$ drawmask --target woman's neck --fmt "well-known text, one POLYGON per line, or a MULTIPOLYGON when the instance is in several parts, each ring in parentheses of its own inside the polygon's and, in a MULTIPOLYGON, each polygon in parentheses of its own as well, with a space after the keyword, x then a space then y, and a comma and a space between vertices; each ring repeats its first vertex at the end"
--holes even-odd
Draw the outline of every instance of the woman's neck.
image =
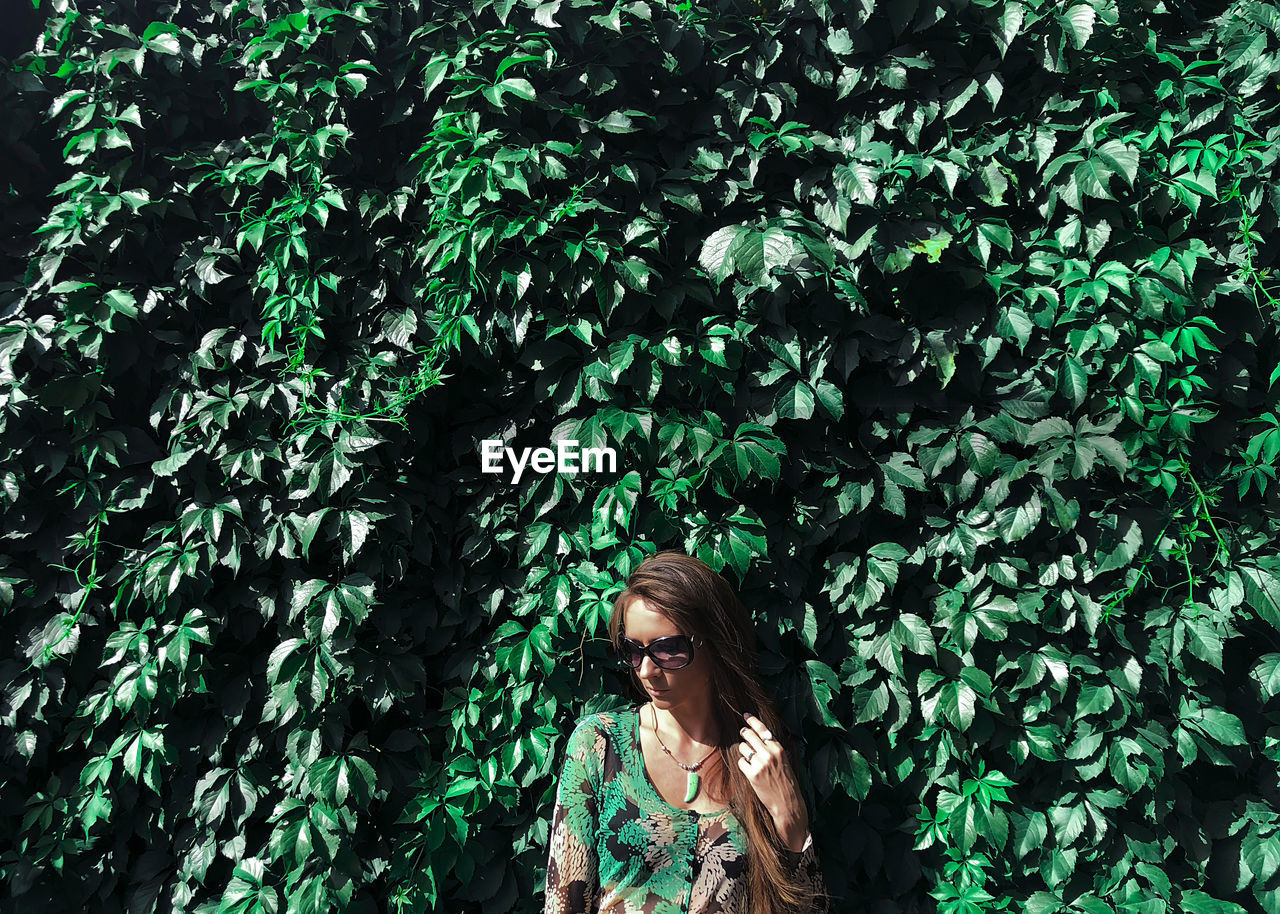
POLYGON ((657 727, 656 731, 667 748, 678 755, 683 750, 704 746, 718 745, 718 728, 709 699, 703 701, 700 706, 691 706, 687 703, 670 709, 657 709, 652 700, 648 704, 647 722, 657 727))

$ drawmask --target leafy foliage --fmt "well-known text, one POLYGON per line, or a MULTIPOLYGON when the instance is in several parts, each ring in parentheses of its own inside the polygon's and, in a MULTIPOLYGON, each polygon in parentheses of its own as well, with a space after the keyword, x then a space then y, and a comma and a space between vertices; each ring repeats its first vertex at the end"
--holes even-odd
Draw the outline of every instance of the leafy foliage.
POLYGON ((246 3, 160 6, 56 0, 38 43, 5 74, 5 157, 34 166, 8 180, 0 334, 0 608, 15 649, 0 661, 3 689, 3 878, 26 908, 217 912, 536 910, 561 741, 577 715, 625 699, 603 646, 608 609, 631 568, 657 546, 682 546, 732 577, 757 615, 763 671, 799 736, 818 842, 838 910, 1280 912, 1280 586, 1275 248, 1280 127, 1280 18, 1267 4, 1016 0, 749 3, 246 3), (479 470, 480 440, 524 447, 567 438, 618 450, 616 474, 527 474, 517 485, 479 470))

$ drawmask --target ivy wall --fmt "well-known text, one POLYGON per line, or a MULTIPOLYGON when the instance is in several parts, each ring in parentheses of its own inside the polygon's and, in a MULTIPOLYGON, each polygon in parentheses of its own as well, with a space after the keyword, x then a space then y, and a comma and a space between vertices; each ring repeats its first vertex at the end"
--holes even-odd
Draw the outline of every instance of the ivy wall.
POLYGON ((1276 231, 1280 200, 1280 12, 1252 0, 866 0, 551 2, 33 0, 38 32, 10 58, 0 88, 6 203, 0 225, 0 736, 0 877, 13 910, 123 912, 539 912, 553 790, 567 735, 580 714, 632 701, 604 639, 611 600, 644 554, 676 546, 723 570, 756 615, 764 674, 805 748, 797 759, 837 912, 1280 912, 1280 546, 1276 231), (525 448, 571 439, 617 450, 610 474, 482 473, 480 441, 525 448))

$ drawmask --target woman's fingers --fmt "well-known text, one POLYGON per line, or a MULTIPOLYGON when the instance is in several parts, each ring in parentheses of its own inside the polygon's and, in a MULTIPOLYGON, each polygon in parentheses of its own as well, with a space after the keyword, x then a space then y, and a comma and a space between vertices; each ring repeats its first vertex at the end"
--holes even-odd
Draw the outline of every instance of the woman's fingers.
POLYGON ((763 721, 753 715, 746 713, 743 718, 749 726, 765 740, 773 739, 771 733, 763 721))
POLYGON ((748 727, 744 727, 739 731, 744 744, 748 746, 754 751, 758 753, 763 753, 767 752, 766 744, 755 731, 748 727))
POLYGON ((762 756, 760 749, 745 740, 737 744, 739 750, 744 758, 751 759, 767 758, 767 754, 762 756))
POLYGON ((749 714, 744 714, 744 720, 749 725, 742 728, 738 764, 758 797, 772 816, 780 835, 792 829, 795 823, 807 829, 807 814, 793 773, 780 743, 772 737, 763 721, 749 714))

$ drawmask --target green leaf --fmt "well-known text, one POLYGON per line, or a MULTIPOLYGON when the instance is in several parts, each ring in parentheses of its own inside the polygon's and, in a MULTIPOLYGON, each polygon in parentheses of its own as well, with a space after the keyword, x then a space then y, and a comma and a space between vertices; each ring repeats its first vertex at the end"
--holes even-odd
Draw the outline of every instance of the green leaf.
POLYGON ((1002 57, 1004 57, 1013 40, 1021 31, 1025 14, 1025 7, 1020 2, 1010 2, 1000 6, 1000 15, 999 28, 993 32, 993 37, 1002 57))
POLYGON ((1245 909, 1238 904, 1217 899, 1200 890, 1188 890, 1182 892, 1180 899, 1180 911, 1184 914, 1246 914, 1245 909))
POLYGON ((842 392, 835 384, 824 379, 818 381, 815 390, 818 402, 826 413, 837 421, 843 418, 844 412, 844 401, 842 392))
POLYGON ((1074 406, 1079 407, 1083 402, 1088 392, 1088 376, 1081 362, 1074 356, 1068 355, 1063 358, 1059 368, 1058 379, 1058 385, 1060 392, 1070 400, 1074 406))
POLYGON ((1096 16, 1096 12, 1091 6, 1081 3, 1070 8, 1061 18, 1064 28, 1070 36, 1074 47, 1078 50, 1083 48, 1088 41, 1093 32, 1096 16))
POLYGON ((836 756, 836 765, 837 779, 849 797, 857 801, 864 800, 868 795, 872 784, 873 776, 870 764, 858 751, 847 747, 836 756))
POLYGON ((1136 179, 1139 163, 1139 153, 1137 149, 1116 139, 1110 139, 1090 150, 1091 160, 1105 164, 1107 171, 1112 174, 1119 173, 1129 186, 1133 186, 1136 179))
POLYGON ((980 476, 988 475, 996 466, 1001 453, 998 445, 983 435, 975 433, 965 433, 960 440, 960 452, 964 456, 969 467, 980 476))
POLYGON ((1034 529, 1042 514, 1042 504, 1038 496, 1033 493, 1031 500, 1027 503, 1016 507, 1001 510, 997 515, 997 527, 1003 540, 1007 543, 1016 542, 1024 538, 1034 529))
POLYGON ((874 203, 877 192, 877 182, 879 170, 872 166, 859 162, 848 165, 837 165, 832 170, 832 180, 836 189, 860 205, 870 205, 874 203))
POLYGON ((879 720, 889 705, 889 694, 887 685, 883 681, 868 693, 864 690, 855 691, 855 705, 863 703, 855 719, 859 723, 864 723, 874 720, 879 720))
POLYGON ((1048 834, 1047 821, 1045 815, 1040 812, 1032 812, 1026 815, 1015 813, 1011 814, 1015 838, 1013 849, 1017 856, 1021 858, 1034 851, 1039 852, 1043 847, 1048 834))
POLYGON ((1265 620, 1275 627, 1280 629, 1280 579, 1270 570, 1254 564, 1241 564, 1238 568, 1238 572, 1243 582, 1246 600, 1253 609, 1265 620))
POLYGON ((1061 847, 1066 847, 1074 843, 1083 832, 1087 821, 1086 809, 1082 803, 1073 803, 1065 806, 1055 806, 1050 812, 1050 818, 1054 825, 1055 843, 1061 847))
POLYGON ((776 402, 776 408, 779 416, 785 418, 806 420, 812 418, 815 401, 813 389, 804 381, 796 381, 789 389, 780 394, 776 402))
POLYGON ((1110 551, 1104 551, 1109 547, 1105 546, 1099 552, 1100 562, 1097 567, 1100 573, 1128 566, 1137 555, 1143 541, 1142 530, 1134 520, 1127 519, 1119 521, 1120 527, 1115 534, 1110 534, 1110 551))
POLYGON ((1221 745, 1230 746, 1245 745, 1246 739, 1242 723, 1236 715, 1218 708, 1202 707, 1197 712, 1193 712, 1185 719, 1192 723, 1221 745))
POLYGON ((789 232, 779 227, 769 227, 763 233, 761 242, 765 270, 788 266, 791 260, 798 250, 798 246, 789 232))
POLYGON ((1195 656, 1221 671, 1222 667, 1223 647, 1222 639, 1212 622, 1205 617, 1186 619, 1185 626, 1187 646, 1195 656))
POLYGON ((621 261, 620 266, 621 277, 628 286, 639 291, 648 291, 651 277, 658 275, 658 271, 639 258, 634 257, 621 261))
POLYGON ((311 545, 323 519, 330 509, 325 506, 312 512, 304 518, 297 515, 291 515, 290 519, 293 523, 297 533, 304 558, 309 554, 311 545))
POLYGON ((818 630, 816 615, 812 604, 805 603, 803 621, 799 631, 802 639, 805 646, 811 650, 815 650, 818 630))
POLYGON ((840 727, 839 721, 831 713, 830 708, 840 692, 840 682, 834 671, 826 664, 818 660, 807 660, 805 664, 811 685, 813 701, 812 705, 818 712, 820 718, 827 726, 840 727))
POLYGON ((1063 910, 1062 900, 1055 894, 1041 890, 1033 893, 1025 900, 1025 914, 1051 914, 1063 910))
POLYGON ((151 466, 152 472, 161 477, 173 476, 178 470, 185 466, 196 453, 195 449, 174 452, 167 458, 154 462, 151 466))
POLYGON ((623 134, 637 132, 642 128, 636 126, 629 112, 620 112, 614 111, 599 122, 599 126, 608 132, 616 134, 623 134))
POLYGON ((941 690, 939 705, 942 711, 952 723, 962 731, 967 730, 974 720, 976 708, 977 696, 972 687, 962 681, 953 681, 945 683, 941 690))
POLYGON ((1259 885, 1268 882, 1280 868, 1280 834, 1272 834, 1263 838, 1257 831, 1251 830, 1244 836, 1241 847, 1241 855, 1250 872, 1252 872, 1259 885))
POLYGON ((914 653, 925 654, 936 658, 936 645, 932 630, 922 618, 914 614, 906 613, 899 616, 894 622, 892 628, 892 634, 894 639, 901 647, 914 653))
POLYGON ((524 63, 535 62, 541 64, 545 61, 541 56, 529 55, 510 55, 501 62, 498 67, 495 76, 495 80, 501 80, 506 70, 514 66, 524 63))
POLYGON ((733 260, 735 269, 748 281, 757 285, 766 285, 769 265, 766 255, 765 244, 765 233, 749 227, 744 227, 734 238, 728 254, 733 260))
POLYGON ((1252 675, 1259 684, 1262 696, 1267 699, 1275 697, 1280 691, 1280 653, 1270 653, 1264 655, 1252 671, 1252 675))
POLYGON ((530 82, 522 76, 511 79, 504 79, 495 86, 500 96, 504 92, 508 92, 525 101, 534 101, 538 98, 538 94, 530 82))
POLYGON ((1024 350, 1032 335, 1034 328, 1033 322, 1023 309, 1015 306, 1006 308, 996 326, 997 332, 1006 337, 1012 336, 1017 343, 1020 351, 1024 350))
POLYGON ((740 235, 747 230, 743 226, 725 226, 712 234, 704 243, 700 251, 698 261, 703 270, 713 279, 717 286, 734 270, 734 260, 731 251, 740 235))

